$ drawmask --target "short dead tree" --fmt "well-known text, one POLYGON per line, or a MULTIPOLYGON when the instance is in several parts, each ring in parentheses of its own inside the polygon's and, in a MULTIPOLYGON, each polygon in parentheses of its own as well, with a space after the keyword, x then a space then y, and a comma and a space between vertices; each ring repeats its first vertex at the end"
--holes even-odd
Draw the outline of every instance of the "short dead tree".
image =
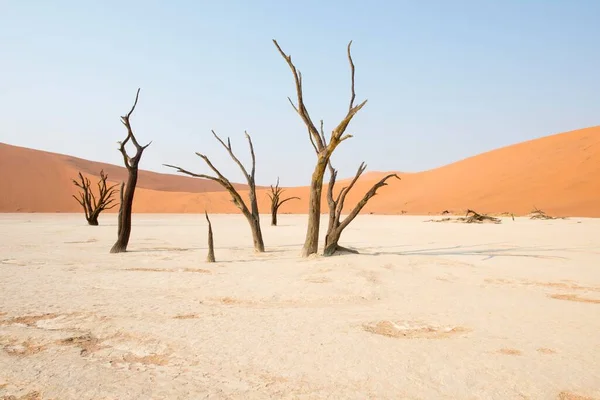
POLYGON ((325 256, 330 256, 339 251, 358 253, 358 251, 342 247, 338 244, 343 230, 350 224, 368 202, 371 198, 375 196, 378 189, 387 185, 386 181, 393 177, 399 180, 401 179, 395 174, 388 174, 372 186, 363 197, 342 221, 341 217, 346 197, 367 167, 365 164, 361 163, 354 177, 348 186, 342 188, 334 200, 334 188, 336 183, 337 173, 329 161, 328 165, 330 172, 330 179, 327 192, 327 198, 329 209, 329 220, 327 233, 325 238, 324 253, 325 256))
POLYGON ((179 172, 194 177, 212 180, 218 183, 229 192, 234 204, 242 213, 246 218, 250 226, 253 238, 254 248, 256 252, 264 252, 264 243, 261 229, 259 212, 256 195, 255 172, 256 159, 253 144, 250 135, 245 131, 245 135, 249 145, 252 162, 252 167, 249 173, 233 152, 229 137, 226 144, 213 130, 213 135, 227 151, 234 162, 239 166, 245 177, 249 187, 249 199, 250 207, 248 207, 242 197, 233 185, 212 163, 206 155, 199 153, 195 154, 202 158, 209 168, 214 172, 215 176, 194 173, 174 165, 164 164, 167 167, 175 169, 179 172))
POLYGON ((298 197, 291 197, 283 199, 282 200, 281 196, 284 191, 285 190, 279 187, 279 179, 278 177, 276 185, 274 188, 271 184, 270 188, 271 192, 267 194, 271 200, 271 226, 277 226, 277 214, 280 207, 286 202, 295 199, 301 199, 298 197))
POLYGON ((138 88, 134 103, 131 109, 126 115, 121 117, 122 122, 127 130, 127 137, 121 142, 119 142, 119 150, 123 156, 124 164, 128 172, 128 177, 124 193, 121 185, 121 207, 119 212, 118 231, 118 236, 117 240, 109 252, 114 253, 126 252, 131 232, 131 220, 133 201, 135 191, 138 178, 138 166, 144 150, 151 144, 151 142, 144 146, 140 145, 133 132, 130 122, 130 118, 137 104, 140 90, 138 88), (125 146, 130 140, 135 147, 136 151, 135 155, 131 158, 127 153, 125 146))
POLYGON ((74 179, 72 180, 75 186, 81 189, 78 196, 72 195, 83 208, 85 213, 85 217, 89 225, 96 226, 98 225, 98 218, 101 212, 105 210, 111 209, 116 206, 113 196, 116 190, 115 188, 117 184, 109 187, 106 182, 108 177, 103 170, 100 173, 100 179, 97 183, 98 189, 98 198, 92 191, 90 179, 83 176, 81 172, 79 172, 79 181, 74 179))
POLYGON ((301 74, 292 62, 291 56, 285 54, 277 42, 273 40, 280 54, 284 58, 291 70, 294 78, 297 96, 297 102, 295 106, 290 97, 288 99, 296 112, 301 118, 308 129, 309 138, 317 156, 317 161, 311 179, 308 213, 308 225, 305 240, 302 251, 302 256, 307 257, 318 252, 318 247, 322 191, 324 175, 330 158, 334 151, 341 142, 351 138, 352 134, 344 134, 353 117, 367 104, 367 99, 357 105, 354 104, 355 98, 355 68, 350 51, 352 42, 351 40, 347 47, 347 54, 351 72, 351 97, 346 115, 332 131, 328 142, 323 133, 322 120, 320 132, 313 122, 305 105, 304 100, 301 74))
POLYGON ((207 257, 206 262, 210 263, 214 263, 215 261, 214 247, 214 243, 212 227, 211 222, 206 211, 205 212, 205 216, 208 223, 208 253, 207 257))

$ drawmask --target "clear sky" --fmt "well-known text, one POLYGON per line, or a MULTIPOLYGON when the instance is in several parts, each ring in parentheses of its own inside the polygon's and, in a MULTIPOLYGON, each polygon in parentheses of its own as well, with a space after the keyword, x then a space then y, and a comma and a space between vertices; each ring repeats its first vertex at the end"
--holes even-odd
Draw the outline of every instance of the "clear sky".
POLYGON ((210 129, 230 138, 241 159, 248 160, 244 129, 253 136, 258 159, 257 183, 268 184, 280 176, 284 185, 308 184, 315 159, 304 125, 288 103, 287 96, 296 97, 291 72, 270 40, 276 39, 303 73, 306 104, 314 120, 324 119, 327 132, 345 115, 349 98, 349 70, 345 52, 348 41, 353 39, 357 100, 370 100, 348 128, 355 138, 341 144, 333 159, 342 176, 353 175, 360 161, 366 161, 369 170, 417 171, 433 168, 495 148, 546 135, 600 124, 600 0, 404 1, 307 0, 132 1, 0 0, 0 142, 63 153, 94 160, 122 164, 116 142, 126 135, 119 118, 130 109, 137 87, 141 87, 140 101, 131 122, 141 143, 153 140, 139 167, 161 172, 172 172, 161 164, 177 164, 200 173, 208 170, 194 152, 204 152, 235 181, 242 177, 210 134, 210 129))

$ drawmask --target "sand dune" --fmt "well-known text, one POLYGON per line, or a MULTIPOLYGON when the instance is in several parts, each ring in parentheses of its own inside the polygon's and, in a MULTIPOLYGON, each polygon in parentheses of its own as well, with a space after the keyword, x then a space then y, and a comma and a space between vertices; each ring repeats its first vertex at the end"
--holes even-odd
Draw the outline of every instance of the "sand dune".
MULTIPOLYGON (((600 126, 544 137, 484 153, 438 168, 417 173, 397 173, 402 179, 390 181, 364 209, 364 213, 387 214, 418 214, 439 213, 446 209, 458 213, 468 208, 488 213, 510 212, 520 216, 526 214, 535 206, 557 216, 600 217, 600 126)), ((92 178, 103 168, 115 182, 125 179, 126 171, 121 167, 79 159, 74 157, 0 144, 0 212, 77 212, 78 206, 71 196, 75 192, 70 180, 79 170, 92 178)), ((181 176, 142 171, 140 177, 134 208, 134 212, 169 213, 203 212, 206 208, 210 213, 226 213, 237 212, 226 193, 217 185, 209 181, 181 176)), ((281 213, 306 213, 307 207, 308 187, 287 188, 287 195, 302 197, 301 201, 288 202, 281 213)), ((347 206, 352 206, 384 172, 367 172, 348 197, 347 206)), ((259 195, 261 212, 268 212, 267 189, 261 189, 259 195)), ((345 171, 344 175, 350 176, 353 171, 345 171)), ((347 180, 339 181, 341 188, 347 180)))

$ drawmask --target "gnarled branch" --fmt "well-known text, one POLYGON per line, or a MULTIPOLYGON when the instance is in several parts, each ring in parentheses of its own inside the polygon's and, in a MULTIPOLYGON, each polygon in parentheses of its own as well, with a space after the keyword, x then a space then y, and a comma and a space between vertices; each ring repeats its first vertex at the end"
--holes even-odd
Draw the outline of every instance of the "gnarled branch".
POLYGON ((113 196, 116 191, 115 188, 116 184, 109 187, 106 182, 107 182, 108 177, 103 170, 100 173, 100 179, 97 183, 98 189, 98 197, 92 192, 90 179, 83 176, 81 172, 78 173, 79 181, 72 179, 73 184, 81 189, 78 196, 72 195, 83 208, 88 225, 98 226, 98 218, 100 213, 105 210, 110 209, 116 206, 113 196))
POLYGON ((260 220, 256 196, 255 174, 256 168, 256 159, 252 140, 249 134, 245 132, 246 139, 247 139, 252 160, 252 165, 250 174, 233 151, 229 137, 225 143, 212 129, 212 133, 215 138, 225 149, 233 161, 238 165, 245 177, 249 187, 249 193, 250 207, 247 206, 245 201, 231 182, 215 166, 206 155, 200 153, 196 153, 214 173, 214 175, 198 174, 171 164, 163 164, 164 166, 175 169, 176 171, 190 176, 211 180, 218 183, 229 192, 233 202, 246 218, 250 224, 253 236, 255 250, 258 252, 264 252, 264 244, 260 227, 260 220))
POLYGON ((288 201, 301 198, 295 196, 282 199, 281 196, 284 191, 285 190, 279 187, 279 176, 274 188, 272 184, 270 187, 271 192, 267 193, 271 201, 271 225, 276 227, 277 223, 277 214, 279 209, 282 205, 288 201))
POLYGON ((322 188, 324 174, 331 156, 339 144, 345 140, 350 139, 353 135, 344 133, 352 119, 366 104, 367 99, 355 106, 355 67, 351 53, 352 40, 348 43, 347 54, 351 72, 351 92, 348 110, 346 115, 332 131, 328 141, 324 133, 323 124, 321 120, 320 131, 314 124, 305 106, 302 83, 302 76, 292 61, 292 57, 283 51, 276 40, 273 41, 277 49, 288 65, 293 75, 296 89, 297 99, 296 105, 288 98, 294 109, 299 115, 307 127, 311 144, 317 154, 317 162, 312 175, 308 214, 309 218, 305 242, 301 254, 306 257, 317 252, 319 232, 322 188))
POLYGON ((140 89, 138 88, 133 106, 130 110, 126 115, 121 117, 121 121, 127 130, 127 135, 124 141, 119 141, 119 150, 123 157, 125 166, 129 170, 138 164, 143 152, 152 142, 150 142, 144 146, 140 145, 135 136, 130 122, 130 118, 136 107, 138 102, 139 97, 140 89), (125 148, 126 144, 131 141, 136 149, 136 153, 133 158, 129 156, 125 148))
POLYGON ((344 248, 338 244, 342 232, 356 217, 372 197, 376 195, 378 189, 383 186, 387 185, 387 180, 393 177, 400 179, 396 174, 388 174, 372 186, 370 189, 342 221, 341 217, 346 197, 367 167, 363 161, 360 165, 354 177, 348 186, 342 188, 338 194, 337 198, 334 199, 334 187, 336 182, 337 172, 329 162, 329 167, 331 178, 328 188, 327 197, 329 208, 329 220, 328 229, 325 241, 324 255, 329 256, 338 251, 346 251, 356 253, 357 251, 344 248))

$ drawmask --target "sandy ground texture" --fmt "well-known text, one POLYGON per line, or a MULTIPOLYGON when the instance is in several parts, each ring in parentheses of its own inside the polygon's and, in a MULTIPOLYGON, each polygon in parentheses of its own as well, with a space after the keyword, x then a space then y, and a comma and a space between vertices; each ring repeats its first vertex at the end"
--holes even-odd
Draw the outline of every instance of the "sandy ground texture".
POLYGON ((0 399, 42 400, 99 399, 512 399, 600 400, 600 220, 574 218, 544 221, 505 218, 501 224, 451 224, 423 222, 431 217, 361 215, 345 232, 342 244, 361 250, 362 255, 299 258, 307 216, 281 215, 279 228, 263 224, 267 253, 253 254, 248 226, 241 215, 213 215, 217 263, 206 265, 206 224, 203 215, 136 215, 128 254, 108 254, 116 235, 115 214, 101 217, 101 227, 87 227, 81 215, 5 214, 0 216, 0 399))

